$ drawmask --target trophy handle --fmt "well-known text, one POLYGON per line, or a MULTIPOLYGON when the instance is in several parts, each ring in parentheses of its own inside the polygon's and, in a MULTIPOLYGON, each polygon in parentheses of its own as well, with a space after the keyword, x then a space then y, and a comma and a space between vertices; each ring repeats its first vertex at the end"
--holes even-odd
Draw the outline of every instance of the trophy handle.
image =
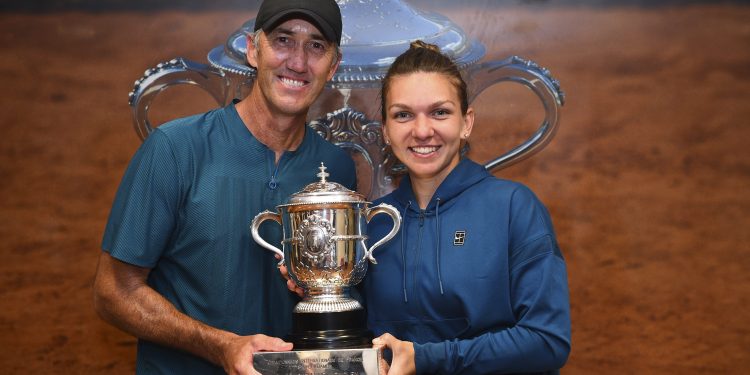
POLYGON ((517 146, 484 165, 487 170, 507 167, 528 157, 544 148, 554 136, 560 119, 560 108, 564 105, 565 97, 558 81, 552 77, 549 71, 533 62, 517 56, 513 56, 501 61, 491 61, 476 65, 469 71, 470 83, 470 103, 483 91, 494 84, 507 81, 519 83, 532 90, 541 101, 545 111, 545 116, 537 130, 532 136, 517 146))
POLYGON ((133 90, 129 94, 129 103, 132 111, 135 130, 141 139, 145 139, 153 129, 152 125, 148 118, 148 111, 151 103, 159 93, 172 86, 182 84, 197 85, 209 93, 220 106, 224 104, 230 91, 231 82, 224 72, 216 68, 181 58, 176 58, 167 62, 159 63, 156 67, 146 70, 143 76, 135 82, 133 90))
POLYGON ((393 238, 400 229, 401 221, 401 216, 397 210, 391 205, 384 203, 378 205, 367 209, 366 213, 367 223, 376 215, 382 213, 388 214, 393 219, 393 227, 389 233, 368 249, 365 249, 365 254, 363 259, 368 259, 373 264, 377 264, 376 259, 372 256, 372 252, 379 246, 393 238))
POLYGON ((281 259, 278 264, 279 267, 283 265, 285 260, 283 251, 276 247, 270 244, 262 238, 258 232, 261 223, 267 220, 273 220, 280 225, 282 224, 281 217, 278 213, 270 212, 272 211, 265 210, 255 216, 252 222, 251 227, 251 234, 254 240, 261 246, 279 255, 281 259))

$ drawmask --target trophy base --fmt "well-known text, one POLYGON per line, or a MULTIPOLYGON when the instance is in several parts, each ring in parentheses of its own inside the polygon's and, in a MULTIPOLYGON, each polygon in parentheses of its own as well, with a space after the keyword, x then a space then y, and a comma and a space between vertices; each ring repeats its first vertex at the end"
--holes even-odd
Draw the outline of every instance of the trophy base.
POLYGON ((256 371, 263 374, 294 375, 300 374, 317 375, 379 375, 379 361, 381 353, 379 350, 370 348, 360 349, 314 350, 279 352, 257 352, 253 354, 253 366, 256 371))
POLYGON ((373 333, 366 328, 366 313, 364 309, 359 309, 350 311, 315 313, 294 313, 292 333, 285 339, 293 344, 295 350, 324 349, 368 348, 372 346, 373 333))

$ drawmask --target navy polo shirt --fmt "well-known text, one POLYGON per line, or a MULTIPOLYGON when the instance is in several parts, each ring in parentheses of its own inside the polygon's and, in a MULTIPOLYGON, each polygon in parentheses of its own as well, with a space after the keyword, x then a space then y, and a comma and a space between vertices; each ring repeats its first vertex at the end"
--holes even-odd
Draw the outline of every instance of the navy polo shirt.
MULTIPOLYGON (((257 245, 250 235, 250 225, 255 215, 264 210, 271 210, 317 179, 320 163, 326 163, 331 180, 353 189, 356 183, 354 163, 347 153, 322 139, 314 130, 306 128, 304 139, 297 150, 285 152, 277 165, 274 153, 254 137, 241 120, 233 105, 170 122, 155 129, 139 148, 126 171, 116 196, 104 234, 102 248, 116 259, 141 267, 151 268, 147 283, 172 303, 180 311, 211 326, 243 335, 262 333, 283 338, 291 329, 291 312, 297 299, 287 288, 277 269, 273 253, 257 245)), ((143 340, 138 341, 137 373, 203 374, 224 373, 222 369, 190 354, 143 340)), ((271 244, 281 244, 282 228, 271 220, 261 225, 260 234, 271 244)))

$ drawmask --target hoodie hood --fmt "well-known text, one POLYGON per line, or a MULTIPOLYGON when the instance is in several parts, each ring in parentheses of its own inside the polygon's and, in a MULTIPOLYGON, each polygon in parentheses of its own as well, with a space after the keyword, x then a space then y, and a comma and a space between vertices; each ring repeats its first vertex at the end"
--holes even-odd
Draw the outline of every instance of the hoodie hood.
MULTIPOLYGON (((483 166, 468 159, 462 159, 439 186, 425 209, 425 213, 434 213, 439 206, 439 210, 446 210, 453 204, 454 198, 467 189, 483 180, 483 179, 493 177, 483 166)), ((410 177, 406 176, 401 182, 398 188, 392 192, 392 196, 398 203, 402 211, 408 206, 411 213, 420 214, 420 209, 418 205, 414 194, 410 177)))
MULTIPOLYGON (((391 195, 402 217, 402 231, 406 233, 408 226, 408 221, 427 216, 435 216, 435 233, 439 234, 441 225, 440 214, 441 210, 444 212, 450 209, 458 199, 454 199, 469 188, 492 176, 484 167, 468 159, 463 159, 448 175, 435 192, 424 210, 420 209, 413 191, 411 180, 408 176, 402 180, 399 186, 391 195)), ((437 273, 437 283, 441 296, 444 292, 442 279, 441 252, 440 236, 438 234, 435 245, 435 266, 437 273)), ((402 280, 403 298, 404 302, 408 302, 408 297, 406 285, 406 256, 405 241, 408 234, 402 232, 401 237, 402 280)))

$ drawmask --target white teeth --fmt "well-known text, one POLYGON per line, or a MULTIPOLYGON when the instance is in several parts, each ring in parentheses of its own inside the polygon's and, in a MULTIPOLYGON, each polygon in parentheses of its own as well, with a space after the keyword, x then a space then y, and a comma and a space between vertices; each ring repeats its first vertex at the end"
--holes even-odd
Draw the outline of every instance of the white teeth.
POLYGON ((412 149, 415 153, 422 154, 428 154, 437 150, 439 148, 435 146, 423 146, 421 147, 412 147, 412 149))
POLYGON ((296 87, 301 87, 304 85, 304 81, 289 79, 290 78, 281 77, 281 81, 286 85, 296 87))

